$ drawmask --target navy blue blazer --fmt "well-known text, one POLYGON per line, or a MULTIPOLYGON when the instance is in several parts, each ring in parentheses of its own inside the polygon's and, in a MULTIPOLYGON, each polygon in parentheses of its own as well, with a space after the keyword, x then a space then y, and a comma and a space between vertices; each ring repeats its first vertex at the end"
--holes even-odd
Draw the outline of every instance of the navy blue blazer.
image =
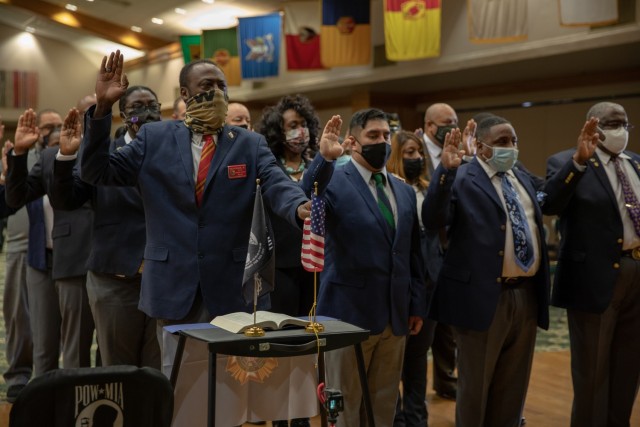
POLYGON ((283 173, 262 136, 238 127, 226 126, 221 130, 205 186, 202 205, 196 206, 193 158, 191 150, 191 133, 182 121, 165 121, 145 124, 131 143, 114 152, 109 152, 111 115, 94 120, 92 107, 88 112, 87 124, 81 156, 81 178, 92 184, 138 186, 146 215, 146 241, 140 303, 140 309, 151 317, 166 319, 182 319, 188 314, 199 291, 211 317, 247 309, 242 297, 241 287, 248 246, 257 178, 260 182, 264 201, 276 214, 287 218, 291 224, 298 224, 296 210, 307 199, 301 188, 283 173))
MULTIPOLYGON (((453 170, 446 170, 442 164, 436 169, 423 205, 422 216, 426 229, 436 230, 447 225, 448 245, 430 309, 429 318, 458 327, 482 331, 488 329, 493 319, 502 287, 499 281, 502 273, 507 216, 501 201, 489 177, 480 164, 477 158, 453 170)), ((542 243, 540 267, 534 278, 538 303, 538 326, 548 329, 549 319, 548 309, 549 301, 549 267, 547 251, 543 233, 542 213, 536 201, 536 194, 532 180, 527 174, 514 167, 513 172, 534 203, 536 222, 539 232, 538 240, 542 243)))
MULTIPOLYGON (((53 172, 55 157, 58 151, 58 147, 49 147, 42 151, 40 159, 29 172, 27 165, 28 154, 14 156, 11 152, 7 157, 9 169, 6 182, 6 200, 9 207, 18 208, 32 201, 28 207, 30 225, 29 234, 28 261, 31 267, 42 270, 47 270, 44 216, 41 199, 45 194, 52 198, 53 172)), ((93 214, 88 204, 84 204, 74 211, 65 211, 54 209, 54 222, 52 231, 53 247, 52 276, 53 280, 84 275, 87 271, 86 264, 90 246, 93 214)))
MULTIPOLYGON (((427 303, 421 255, 419 223, 417 219, 416 198, 412 188, 391 174, 386 174, 397 203, 397 226, 394 235, 389 229, 368 186, 352 162, 348 162, 344 167, 336 169, 325 191, 320 193, 326 203, 325 267, 321 274, 317 314, 334 317, 367 329, 373 334, 379 334, 390 324, 395 335, 407 335, 409 316, 425 316, 427 303)), ((314 179, 311 175, 304 174, 303 187, 308 194, 312 192, 314 179)), ((317 155, 311 165, 312 170, 326 161, 317 155)))
MULTIPOLYGON (((56 161, 54 168, 54 181, 51 202, 56 209, 69 210, 76 209, 89 200, 94 213, 93 232, 91 250, 87 264, 88 269, 97 273, 120 275, 131 277, 136 275, 142 263, 146 238, 144 211, 141 198, 137 189, 133 187, 95 187, 81 180, 77 163, 73 161, 56 161)), ((110 152, 116 151, 127 144, 123 136, 110 143, 110 152)))
MULTIPOLYGON (((545 187, 547 199, 543 207, 544 213, 550 215, 559 215, 559 229, 561 236, 552 299, 554 305, 561 307, 596 313, 602 313, 609 305, 613 295, 613 289, 618 275, 623 241, 623 226, 615 195, 599 157, 595 154, 589 160, 583 173, 574 166, 572 159, 575 149, 559 152, 547 160, 547 179, 545 187)), ((631 152, 624 152, 632 158, 631 165, 640 176, 640 156, 631 152)))

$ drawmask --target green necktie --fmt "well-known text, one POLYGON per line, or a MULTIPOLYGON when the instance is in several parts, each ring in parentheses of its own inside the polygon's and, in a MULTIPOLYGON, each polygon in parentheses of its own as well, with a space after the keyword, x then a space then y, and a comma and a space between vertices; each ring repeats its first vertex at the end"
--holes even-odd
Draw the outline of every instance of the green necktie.
POLYGON ((373 178, 375 182, 376 186, 377 198, 377 203, 382 215, 392 230, 395 230, 395 223, 393 214, 390 202, 386 194, 384 187, 385 177, 382 173, 378 172, 373 174, 373 178))

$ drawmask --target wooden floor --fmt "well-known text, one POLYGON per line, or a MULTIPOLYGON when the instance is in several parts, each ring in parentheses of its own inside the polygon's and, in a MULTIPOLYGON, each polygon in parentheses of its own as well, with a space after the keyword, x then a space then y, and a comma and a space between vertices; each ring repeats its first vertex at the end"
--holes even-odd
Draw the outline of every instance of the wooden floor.
MULTIPOLYGON (((540 352, 535 354, 531 379, 524 415, 527 421, 526 427, 565 427, 569 425, 569 419, 572 396, 570 373, 570 358, 568 350, 559 352, 540 352)), ((429 427, 454 427, 454 419, 455 403, 450 401, 441 399, 429 391, 428 395, 429 409, 429 427)), ((0 427, 7 427, 11 404, 3 403, 0 407, 0 427)), ((640 395, 636 400, 630 426, 635 427, 640 427, 640 395)), ((312 419, 312 427, 320 427, 319 417, 312 419)), ((247 423, 246 427, 253 427, 247 423)))

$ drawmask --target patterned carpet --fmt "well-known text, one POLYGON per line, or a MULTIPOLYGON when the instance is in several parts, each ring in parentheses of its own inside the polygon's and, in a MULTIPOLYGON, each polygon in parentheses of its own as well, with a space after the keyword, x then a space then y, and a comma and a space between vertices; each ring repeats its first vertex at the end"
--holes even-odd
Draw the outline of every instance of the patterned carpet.
MULTIPOLYGON (((552 307, 550 315, 551 322, 550 329, 546 331, 539 330, 537 338, 536 351, 556 351, 568 349, 568 336, 566 314, 564 310, 552 307)), ((5 372, 7 365, 7 361, 5 355, 5 330, 3 321, 0 327, 0 371, 5 372)), ((5 257, 3 253, 0 257, 0 300, 2 300, 5 280, 5 257)), ((7 387, 2 377, 0 375, 0 399, 4 400, 6 396, 6 391, 7 387)))

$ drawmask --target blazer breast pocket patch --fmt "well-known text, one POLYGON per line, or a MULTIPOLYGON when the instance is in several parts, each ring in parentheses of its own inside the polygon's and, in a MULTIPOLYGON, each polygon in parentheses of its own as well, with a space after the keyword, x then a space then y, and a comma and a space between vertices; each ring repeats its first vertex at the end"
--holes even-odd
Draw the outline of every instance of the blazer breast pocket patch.
POLYGON ((238 165, 229 165, 228 168, 228 178, 231 179, 236 179, 245 178, 247 177, 246 164, 240 164, 238 165))

